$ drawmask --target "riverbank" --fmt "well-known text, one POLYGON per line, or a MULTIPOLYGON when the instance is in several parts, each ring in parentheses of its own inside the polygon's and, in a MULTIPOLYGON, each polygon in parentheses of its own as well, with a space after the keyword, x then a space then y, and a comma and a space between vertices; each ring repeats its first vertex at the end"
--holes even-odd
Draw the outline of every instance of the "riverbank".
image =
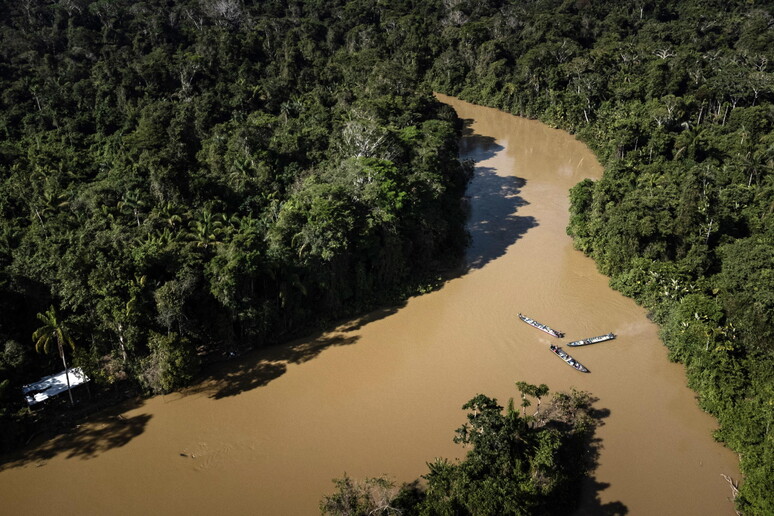
POLYGON ((248 353, 190 391, 152 398, 119 414, 124 419, 88 421, 71 440, 48 445, 53 452, 40 467, 8 465, 0 474, 0 493, 9 511, 30 515, 63 500, 67 513, 115 512, 118 499, 125 513, 164 512, 174 514, 228 511, 235 514, 314 514, 320 498, 344 472, 356 479, 387 474, 400 482, 417 478, 434 457, 458 458, 465 452, 452 442, 453 432, 465 420, 461 405, 481 391, 505 403, 514 393, 514 380, 547 384, 557 391, 577 387, 598 397, 597 407, 609 414, 598 432, 601 442, 600 466, 588 488, 583 513, 605 510, 642 514, 728 514, 734 511, 722 472, 738 478, 735 455, 712 440, 713 419, 698 409, 680 366, 669 362, 655 327, 643 309, 610 288, 589 258, 574 250, 566 231, 569 188, 585 177, 599 177, 601 170, 589 150, 565 133, 493 110, 445 98, 467 122, 462 155, 477 161, 476 175, 469 186, 471 246, 467 255, 469 272, 442 285, 439 289, 325 333, 294 341, 285 348, 248 353), (585 376, 570 369, 547 350, 554 339, 518 321, 518 311, 565 332, 568 339, 614 330, 618 339, 572 353, 593 372, 585 376))

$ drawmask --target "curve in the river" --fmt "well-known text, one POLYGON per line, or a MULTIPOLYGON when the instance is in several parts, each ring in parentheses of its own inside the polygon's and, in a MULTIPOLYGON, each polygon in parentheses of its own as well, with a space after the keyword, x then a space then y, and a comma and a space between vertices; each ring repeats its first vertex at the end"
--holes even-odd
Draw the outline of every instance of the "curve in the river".
POLYGON ((548 384, 554 390, 583 389, 595 394, 605 423, 598 431, 602 446, 599 466, 581 512, 587 514, 732 515, 729 489, 720 474, 738 477, 735 455, 712 440, 713 420, 698 409, 680 366, 669 363, 654 326, 636 303, 612 291, 591 260, 574 250, 566 232, 569 188, 584 177, 598 177, 602 170, 588 149, 565 133, 493 110, 444 97, 469 124, 462 146, 463 156, 477 160, 476 175, 469 188, 472 244, 468 254, 469 272, 429 294, 410 299, 404 306, 383 310, 331 332, 301 340, 281 348, 253 353, 215 371, 207 381, 185 393, 157 397, 99 415, 72 433, 24 451, 24 455, 0 464, 0 496, 5 514, 38 515, 53 510, 60 514, 315 514, 321 494, 332 491, 331 479, 346 473, 355 478, 385 474, 404 482, 427 472, 426 463, 436 457, 460 457, 465 451, 452 443, 453 431, 465 420, 461 405, 479 392, 494 396, 503 403, 516 393, 514 380, 548 384), (572 354, 591 370, 591 374, 576 373, 547 351, 553 338, 518 321, 518 311, 567 333, 567 341, 614 331, 617 340, 572 350, 572 354))

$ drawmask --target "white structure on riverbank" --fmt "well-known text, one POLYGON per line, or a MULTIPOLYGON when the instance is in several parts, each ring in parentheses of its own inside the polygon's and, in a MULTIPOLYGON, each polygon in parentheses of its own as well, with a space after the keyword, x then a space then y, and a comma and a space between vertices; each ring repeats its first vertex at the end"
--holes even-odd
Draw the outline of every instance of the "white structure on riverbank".
POLYGON ((64 370, 59 373, 42 378, 37 382, 22 386, 23 392, 28 405, 31 406, 46 400, 67 390, 67 383, 66 372, 68 375, 71 388, 75 387, 89 381, 89 379, 80 368, 71 368, 68 370, 64 370))

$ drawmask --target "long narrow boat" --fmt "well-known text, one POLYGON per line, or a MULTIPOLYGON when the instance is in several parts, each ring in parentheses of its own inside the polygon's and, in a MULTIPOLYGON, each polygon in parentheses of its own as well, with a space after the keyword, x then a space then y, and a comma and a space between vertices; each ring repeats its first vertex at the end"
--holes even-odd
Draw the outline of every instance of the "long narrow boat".
POLYGON ((553 329, 549 327, 519 313, 518 316, 521 320, 528 324, 553 336, 559 338, 564 338, 564 333, 553 329))
POLYGON ((605 341, 615 339, 616 335, 611 332, 607 334, 595 337, 575 341, 568 343, 568 346, 581 346, 605 341))
POLYGON ((589 373, 589 370, 559 347, 554 345, 550 345, 550 350, 558 356, 569 365, 577 370, 585 373, 589 373))

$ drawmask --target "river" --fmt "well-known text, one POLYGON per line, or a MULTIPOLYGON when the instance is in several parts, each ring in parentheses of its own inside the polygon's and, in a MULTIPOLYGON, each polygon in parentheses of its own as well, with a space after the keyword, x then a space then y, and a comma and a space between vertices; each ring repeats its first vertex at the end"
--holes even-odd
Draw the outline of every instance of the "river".
POLYGON ((5 459, 0 467, 0 497, 3 514, 36 515, 52 511, 61 514, 229 514, 294 515, 316 514, 321 496, 332 491, 331 479, 346 473, 356 478, 386 474, 398 481, 411 481, 427 471, 426 462, 438 457, 460 458, 465 451, 453 443, 454 430, 466 420, 460 406, 479 392, 495 397, 503 404, 517 393, 513 382, 547 383, 553 390, 583 389, 594 394, 604 423, 598 430, 601 446, 599 463, 579 514, 733 515, 730 490, 721 473, 739 479, 736 455, 711 439, 716 422, 698 408, 681 366, 667 362, 667 352, 643 309, 611 289, 592 261, 573 249, 565 230, 568 220, 568 189, 584 177, 599 178, 602 169, 588 149, 569 135, 537 123, 442 96, 468 124, 460 153, 478 163, 469 189, 472 243, 467 256, 469 272, 445 283, 440 289, 283 347, 255 352, 213 370, 202 383, 183 392, 130 403, 93 417, 71 433, 31 447, 20 456, 5 459), (617 340, 570 350, 592 373, 575 372, 546 349, 555 340, 517 320, 518 311, 565 332, 570 340, 615 331, 617 340))

